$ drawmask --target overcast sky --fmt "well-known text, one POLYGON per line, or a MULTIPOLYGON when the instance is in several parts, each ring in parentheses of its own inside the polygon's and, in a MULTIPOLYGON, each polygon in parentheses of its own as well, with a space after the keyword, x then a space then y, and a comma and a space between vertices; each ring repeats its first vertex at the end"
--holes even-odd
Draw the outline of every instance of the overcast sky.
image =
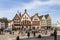
POLYGON ((25 9, 27 9, 27 11, 30 17, 31 16, 32 16, 36 13, 40 14, 38 15, 42 15, 49 14, 50 15, 53 22, 57 22, 55 21, 60 20, 60 0, 0 0, 0 18, 5 17, 9 18, 7 19, 12 19, 15 15, 17 12, 18 9, 23 15, 25 9))

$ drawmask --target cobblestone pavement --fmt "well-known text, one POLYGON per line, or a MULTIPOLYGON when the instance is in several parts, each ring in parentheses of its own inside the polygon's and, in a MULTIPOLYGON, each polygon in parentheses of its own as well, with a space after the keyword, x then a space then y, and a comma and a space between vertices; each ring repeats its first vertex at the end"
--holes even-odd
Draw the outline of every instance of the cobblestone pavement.
MULTIPOLYGON (((52 36, 48 37, 44 37, 40 38, 32 38, 20 39, 21 40, 54 40, 54 37, 52 36)), ((58 35, 57 40, 60 40, 60 36, 59 37, 58 35)))
MULTIPOLYGON (((54 37, 52 36, 46 36, 48 37, 37 38, 38 37, 34 38, 29 38, 19 39, 22 40, 54 40, 54 37)), ((7 36, 9 37, 3 36, 5 37, 0 37, 0 40, 16 40, 15 38, 11 37, 7 36), (8 38, 9 39, 7 39, 7 38, 8 38), (12 38, 13 38, 14 39, 12 39, 12 38)), ((57 36, 57 40, 60 40, 60 36, 57 36)))
MULTIPOLYGON (((54 40, 54 37, 50 36, 51 37, 43 37, 39 39, 40 38, 31 38, 33 37, 32 33, 30 38, 28 38, 25 33, 22 37, 22 35, 19 35, 20 39, 23 40, 54 40)), ((9 35, 11 34, 7 33, 4 35, 0 35, 0 40, 16 40, 16 38, 18 34, 17 35, 15 31, 15 35, 11 35, 13 34, 9 35)), ((57 37, 57 40, 60 40, 60 36, 57 37)), ((59 35, 60 35, 60 32, 58 32, 58 36, 59 35)), ((37 35, 38 37, 38 34, 37 35)))

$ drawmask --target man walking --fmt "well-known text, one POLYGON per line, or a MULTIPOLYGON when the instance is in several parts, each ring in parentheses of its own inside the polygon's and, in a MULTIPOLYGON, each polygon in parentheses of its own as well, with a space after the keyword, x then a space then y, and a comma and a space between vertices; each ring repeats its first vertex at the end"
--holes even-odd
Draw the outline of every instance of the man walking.
POLYGON ((33 33, 34 37, 36 36, 35 30, 33 33))
POLYGON ((27 33, 28 39, 30 36, 30 32, 27 33))
POLYGON ((18 37, 17 35, 16 40, 20 40, 19 35, 18 37))
POLYGON ((57 40, 57 30, 55 28, 54 33, 54 40, 57 40))

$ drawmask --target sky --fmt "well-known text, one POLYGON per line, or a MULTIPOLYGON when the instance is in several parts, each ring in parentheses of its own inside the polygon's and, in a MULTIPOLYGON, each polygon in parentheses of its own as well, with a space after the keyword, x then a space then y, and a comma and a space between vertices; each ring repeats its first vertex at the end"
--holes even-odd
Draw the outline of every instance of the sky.
POLYGON ((57 23, 55 22, 60 21, 60 0, 0 0, 0 18, 5 17, 11 20, 13 19, 13 18, 17 12, 18 9, 20 13, 21 11, 21 14, 23 14, 25 9, 27 9, 27 14, 28 12, 29 16, 32 16, 36 13, 40 14, 39 15, 39 16, 49 14, 51 17, 53 23, 57 23))

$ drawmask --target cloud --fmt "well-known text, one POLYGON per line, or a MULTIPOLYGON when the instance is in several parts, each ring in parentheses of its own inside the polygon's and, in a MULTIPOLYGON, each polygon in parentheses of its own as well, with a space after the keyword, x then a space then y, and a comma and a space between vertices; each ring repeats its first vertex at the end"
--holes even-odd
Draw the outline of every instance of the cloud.
MULTIPOLYGON (((16 0, 15 1, 13 0, 14 1, 10 0, 9 1, 7 0, 3 2, 5 2, 6 3, 1 2, 4 4, 0 5, 0 6, 6 8, 6 10, 8 6, 9 9, 33 9, 39 6, 46 5, 53 5, 57 4, 55 5, 59 4, 60 6, 60 4, 59 0, 42 0, 45 2, 41 2, 41 0, 33 0, 30 2, 27 1, 27 4, 26 2, 22 2, 20 1, 22 0, 18 1, 20 0, 17 0, 17 3, 16 0)), ((23 1, 24 1, 25 0, 23 0, 23 1)))
POLYGON ((51 1, 49 0, 39 0, 42 2, 51 1))
POLYGON ((60 0, 42 0, 44 1, 38 0, 31 0, 30 2, 26 1, 28 2, 24 1, 19 0, 21 1, 17 0, 18 1, 14 0, 0 0, 0 17, 6 17, 10 19, 12 19, 17 12, 16 11, 18 10, 22 12, 23 13, 24 13, 24 9, 27 9, 29 13, 30 17, 32 15, 34 15, 35 12, 38 12, 40 16, 41 15, 46 14, 50 14, 53 20, 57 19, 59 16, 57 15, 60 15, 60 14, 56 15, 56 13, 60 13, 60 5, 59 7, 60 3, 60 0), (31 14, 31 13, 32 13, 33 14, 31 14))
POLYGON ((34 1, 27 3, 23 3, 22 5, 24 6, 21 8, 26 9, 24 8, 29 9, 33 9, 39 6, 46 5, 58 5, 56 4, 60 5, 60 4, 59 0, 51 0, 47 1, 47 0, 44 2, 39 1, 41 0, 34 0, 34 1))

